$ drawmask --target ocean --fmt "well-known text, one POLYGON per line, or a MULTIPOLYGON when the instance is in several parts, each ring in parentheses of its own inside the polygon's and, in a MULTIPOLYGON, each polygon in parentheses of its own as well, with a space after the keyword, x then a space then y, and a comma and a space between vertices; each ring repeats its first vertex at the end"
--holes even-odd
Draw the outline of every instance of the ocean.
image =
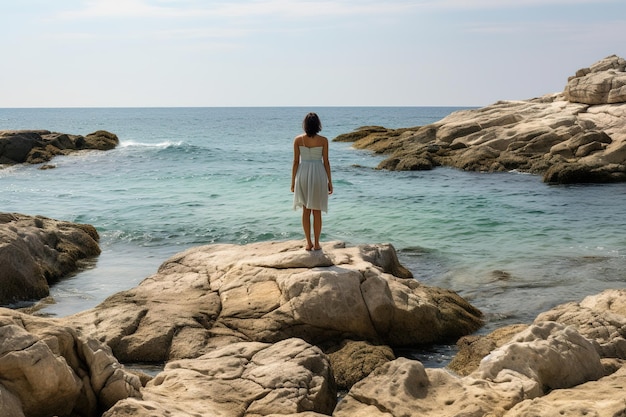
MULTIPOLYGON (((308 111, 317 111, 323 123, 323 134, 330 139, 368 124, 394 128, 418 126, 438 121, 460 107, 275 107, 269 108, 102 108, 0 109, 0 130, 39 129, 83 135, 102 129, 118 134, 120 145, 112 151, 94 151, 54 158, 55 169, 40 170, 38 166, 16 166, 0 169, 0 211, 38 215, 94 225, 100 233, 101 256, 85 264, 85 269, 51 287, 51 300, 40 313, 60 317, 93 307, 113 293, 134 287, 169 257, 192 246, 216 243, 245 243, 274 240, 303 239, 299 212, 293 211, 290 184, 293 137, 301 132, 301 121, 308 111)), ((364 243, 392 243, 402 261, 422 283, 453 289, 485 313, 487 322, 481 334, 511 323, 530 323, 538 313, 565 302, 577 301, 608 288, 622 288, 626 279, 626 184, 588 185, 547 185, 537 176, 520 173, 476 173, 447 168, 418 172, 388 172, 374 169, 384 157, 352 148, 349 143, 331 142, 329 151, 335 191, 330 198, 328 214, 324 215, 323 241, 340 240, 352 245, 364 243)), ((445 348, 434 351, 432 360, 446 356, 445 348)))

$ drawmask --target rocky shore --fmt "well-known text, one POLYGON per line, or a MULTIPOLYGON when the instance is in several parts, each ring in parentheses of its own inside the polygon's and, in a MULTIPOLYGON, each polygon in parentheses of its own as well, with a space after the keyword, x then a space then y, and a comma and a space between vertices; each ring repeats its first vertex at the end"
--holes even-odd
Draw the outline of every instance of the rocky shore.
MULTIPOLYGON (((399 262, 393 245, 379 243, 351 247, 342 242, 325 242, 321 251, 306 252, 301 241, 272 241, 245 245, 217 244, 191 248, 168 259, 154 273, 132 289, 114 294, 94 308, 63 318, 40 317, 31 311, 0 308, 0 416, 20 417, 229 416, 319 417, 484 416, 502 417, 591 415, 601 417, 626 415, 626 289, 613 289, 556 307, 537 316, 533 322, 504 327, 484 336, 476 333, 483 326, 483 313, 452 290, 425 285, 399 262), (426 368, 421 362, 398 355, 400 350, 452 342, 458 344, 458 353, 446 368, 426 368), (154 375, 130 370, 138 363, 163 367, 154 375)), ((518 170, 542 174, 548 183, 626 181, 626 88, 624 59, 613 56, 575 73, 564 92, 526 101, 497 103, 487 108, 458 112, 432 125, 405 129, 365 128, 340 138, 389 156, 380 169, 430 169, 441 164, 479 171, 518 170)), ((46 297, 49 285, 80 268, 83 261, 99 254, 98 232, 91 226, 14 213, 0 213, 0 304, 46 297)), ((40 131, 0 132, 0 164, 42 163, 57 155, 92 146, 114 147, 118 140, 106 132, 86 136, 97 145, 85 145, 80 137, 40 131)))
MULTIPOLYGON (((56 155, 66 155, 76 151, 93 150, 109 150, 115 148, 119 143, 119 139, 115 134, 102 130, 91 133, 86 136, 52 132, 45 130, 0 130, 0 165, 13 165, 22 163, 41 164, 49 161, 56 155)), ((51 168, 51 165, 45 165, 46 168, 51 168)))
MULTIPOLYGON (((293 416, 485 416, 620 415, 626 412, 623 390, 626 379, 626 290, 609 290, 576 303, 563 304, 538 316, 533 323, 506 327, 484 336, 473 334, 483 325, 482 313, 453 291, 421 284, 401 265, 391 244, 375 244, 350 247, 340 242, 324 243, 322 251, 304 252, 300 240, 239 245, 218 244, 192 248, 165 261, 158 271, 130 290, 114 294, 95 308, 61 319, 39 317, 9 309, 0 309, 0 415, 20 417, 41 416, 293 416), (424 346, 458 339, 459 353, 446 369, 429 369, 418 361, 396 356, 395 348, 424 346), (161 363, 165 368, 154 377, 127 370, 122 363, 161 363)), ((43 239, 35 233, 29 240, 43 239)))
POLYGON ((387 156, 377 168, 392 170, 428 170, 440 166, 448 166, 470 171, 495 172, 515 170, 541 175, 546 183, 626 182, 626 59, 613 55, 577 72, 569 78, 563 92, 544 95, 535 99, 517 101, 503 100, 482 108, 458 111, 435 123, 425 126, 391 129, 375 126, 363 127, 353 132, 338 136, 335 141, 354 142, 354 148, 365 149, 387 156))
POLYGON ((98 244, 99 234, 92 225, 70 223, 39 216, 30 216, 14 213, 0 213, 0 306, 23 301, 40 299, 49 295, 49 286, 64 277, 80 268, 81 262, 100 254, 100 248, 98 244))

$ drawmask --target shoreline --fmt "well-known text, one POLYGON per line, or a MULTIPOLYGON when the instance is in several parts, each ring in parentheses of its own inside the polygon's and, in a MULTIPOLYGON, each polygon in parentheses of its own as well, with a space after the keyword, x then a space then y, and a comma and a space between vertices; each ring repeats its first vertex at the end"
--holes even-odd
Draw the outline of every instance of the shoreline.
MULTIPOLYGON (((177 378, 171 373, 183 362, 193 369, 204 369, 203 362, 217 354, 222 364, 236 352, 226 351, 236 346, 243 348, 284 349, 295 344, 309 350, 305 340, 323 337, 319 342, 333 334, 346 325, 354 331, 364 331, 363 338, 370 331, 359 326, 360 320, 350 320, 343 315, 329 314, 333 321, 328 332, 319 332, 319 320, 323 318, 317 309, 320 305, 316 300, 316 288, 320 285, 342 286, 342 291, 321 291, 322 297, 332 297, 323 303, 325 310, 337 308, 350 309, 352 315, 359 309, 344 301, 348 294, 348 287, 344 286, 351 280, 360 281, 359 274, 353 277, 348 271, 357 268, 366 279, 360 284, 366 287, 357 292, 367 298, 374 297, 366 303, 371 309, 379 303, 378 298, 387 291, 369 292, 367 283, 373 276, 374 271, 380 269, 381 277, 392 286, 399 285, 408 288, 421 298, 425 290, 433 297, 441 314, 451 314, 452 321, 448 321, 445 326, 455 333, 459 331, 454 320, 464 320, 464 314, 475 314, 475 310, 451 292, 443 289, 432 287, 428 290, 398 267, 393 248, 387 245, 362 245, 358 247, 347 247, 339 242, 324 244, 322 253, 312 254, 302 250, 301 242, 297 241, 275 242, 271 241, 245 245, 222 244, 194 247, 177 254, 165 261, 156 273, 128 291, 123 291, 110 297, 95 308, 61 319, 52 319, 57 324, 62 323, 65 328, 75 328, 82 335, 87 335, 109 343, 114 355, 106 360, 119 360, 130 363, 164 361, 168 363, 160 373, 152 366, 153 375, 142 374, 142 388, 134 383, 131 392, 138 390, 147 394, 162 383, 152 384, 150 380, 161 381, 165 378, 177 378), (267 303, 267 296, 273 292, 267 285, 272 283, 277 273, 290 285, 295 285, 299 290, 286 292, 296 301, 302 292, 300 281, 306 286, 307 281, 320 282, 304 291, 312 297, 310 302, 297 303, 290 308, 313 308, 317 313, 305 313, 304 310, 295 316, 297 325, 294 329, 304 340, 285 338, 297 335, 288 331, 275 340, 263 332, 279 330, 274 326, 268 326, 262 323, 271 317, 265 310, 271 304, 276 308, 279 304, 267 303), (209 304, 209 293, 217 291, 222 303, 219 307, 218 317, 205 310, 209 304), (163 339, 163 332, 170 334, 162 328, 166 322, 175 327, 180 320, 186 324, 175 333, 175 337, 163 339), (133 327, 131 334, 124 334, 120 338, 115 334, 127 331, 125 323, 135 322, 131 316, 136 313, 143 318, 137 322, 140 327, 133 327), (452 313, 442 304, 444 300, 465 309, 466 313, 452 313), (231 335, 224 333, 226 329, 216 325, 215 319, 229 320, 228 328, 236 332, 231 335), (200 338, 205 341, 198 345, 195 333, 216 332, 213 336, 200 338), (315 329, 311 333, 298 328, 310 320, 315 329), (257 340, 257 336, 252 337, 253 332, 260 332, 260 340, 253 342, 233 339, 233 337, 257 340), (231 279, 240 280, 245 292, 240 291, 231 279), (203 295, 199 298, 190 294, 180 297, 189 291, 199 291, 203 295), (198 327, 198 317, 204 317, 207 322, 198 327), (150 332, 143 326, 156 326, 157 332, 150 332), (244 330, 243 334, 236 331, 235 323, 244 330), (169 348, 163 348, 162 342, 174 344, 169 348), (189 314, 197 318, 190 321, 184 318, 189 314), (248 320, 262 320, 253 326, 248 320), (330 273, 338 275, 331 279, 325 275, 330 273), (190 303, 197 305, 200 310, 190 307, 190 303), (172 313, 167 313, 164 309, 173 308, 172 313), (180 338, 185 339, 183 344, 176 342, 180 338), (367 266, 369 262, 377 262, 372 266, 367 266), (272 343, 268 344, 266 339, 273 339, 272 343), (233 267, 238 273, 229 272, 233 267), (337 317, 343 317, 344 320, 337 321, 337 317), (202 349, 209 349, 204 355, 202 349), (186 305, 181 310, 180 303, 186 305), (183 355, 178 358, 172 354, 183 355), (407 275, 402 278, 395 275, 407 275), (262 270, 272 271, 268 274, 262 270), (158 356, 164 353, 167 357, 158 356), (145 312, 141 312, 145 308, 149 309, 145 312), (208 281, 204 274, 208 274, 208 281)), ((585 381, 612 381, 613 375, 618 375, 622 366, 613 360, 609 360, 612 351, 610 347, 603 348, 602 358, 609 356, 603 363, 592 349, 590 342, 578 333, 591 337, 594 328, 588 329, 584 325, 588 320, 584 314, 593 299, 599 315, 605 298, 616 300, 608 305, 621 305, 618 297, 626 296, 626 292, 608 291, 603 293, 591 296, 579 303, 566 303, 541 313, 530 323, 515 327, 507 326, 499 327, 497 331, 483 335, 476 331, 475 324, 471 325, 472 329, 461 330, 469 336, 459 338, 459 334, 452 338, 459 340, 452 362, 446 363, 446 370, 441 369, 441 363, 435 367, 427 366, 442 360, 439 352, 427 349, 422 350, 422 361, 415 361, 399 355, 407 344, 406 330, 396 329, 397 335, 388 335, 396 353, 392 357, 388 357, 384 346, 376 343, 372 346, 367 343, 352 342, 336 347, 326 348, 325 354, 314 347, 316 360, 330 358, 336 381, 351 381, 345 388, 345 393, 337 397, 337 392, 330 388, 329 395, 333 398, 330 410, 334 409, 333 415, 349 415, 348 409, 359 406, 355 402, 355 395, 359 398, 364 398, 358 391, 379 378, 384 378, 375 384, 379 387, 393 387, 398 381, 387 380, 386 373, 388 369, 391 375, 396 375, 395 365, 407 370, 415 366, 422 367, 428 374, 442 372, 451 379, 448 383, 454 386, 461 384, 467 387, 476 386, 476 381, 490 381, 485 386, 489 386, 487 395, 492 399, 498 397, 498 376, 484 373, 489 369, 500 369, 501 365, 508 369, 520 369, 507 349, 519 356, 521 349, 527 349, 523 355, 532 359, 529 366, 559 366, 558 356, 547 358, 533 356, 534 343, 541 344, 553 337, 559 340, 558 346, 566 345, 565 351, 558 353, 564 357, 574 354, 595 365, 591 374, 579 370, 575 371, 573 365, 565 371, 569 376, 581 374, 568 383, 572 387, 583 387, 585 381), (383 360, 359 376, 343 374, 342 367, 352 367, 349 362, 350 353, 346 356, 346 352, 364 351, 383 360), (574 331, 573 326, 565 327, 557 321, 564 320, 566 324, 572 314, 581 314, 580 322, 574 331), (490 355, 488 360, 479 361, 485 354, 485 346, 489 346, 488 351, 500 351, 503 353, 490 355), (549 317, 551 321, 542 321, 541 317, 549 317), (508 358, 500 365, 502 358, 508 358), (337 399, 341 400, 335 409, 337 399), (495 336, 504 332, 505 336, 495 336), (453 369, 455 373, 451 373, 448 369, 453 369), (547 332, 545 337, 541 332, 547 332), (428 359, 434 360, 429 364, 428 359), (534 365, 537 361, 542 364, 534 365)), ((418 323, 433 317, 427 306, 430 302, 421 301, 416 304, 424 315, 421 320, 410 319, 406 323, 418 323)), ((549 401, 549 392, 558 392, 560 386, 556 385, 548 391, 536 388, 533 395, 527 399, 540 398, 544 401, 549 401)), ((122 399, 111 402, 114 411, 118 413, 128 405, 129 398, 124 399, 122 393, 122 399)), ((167 396, 157 400, 161 407, 172 408, 172 399, 167 396)), ((446 346, 440 342, 450 339, 446 335, 438 342, 432 341, 417 345, 428 346, 446 346)), ((367 316, 374 320, 383 320, 385 308, 374 314, 370 312, 367 316)), ((0 315, 16 317, 20 313, 0 309, 0 315)), ((184 379, 178 383, 187 389, 197 383, 184 379)), ((429 331, 419 330, 414 334, 421 337, 431 338, 429 331)), ((23 322, 48 319, 31 317, 19 316, 23 322)), ((372 397, 380 401, 385 401, 385 396, 379 392, 372 397)), ((281 321, 289 309, 274 318, 281 321)), ((401 316, 392 314, 394 326, 401 316)), ((343 334, 345 328, 336 335, 345 338, 348 334, 343 334)), ((497 407, 497 403, 490 401, 488 407, 497 407)), ((177 406, 187 407, 184 402, 176 402, 177 406)), ((523 395, 518 404, 525 404, 523 395)), ((379 331, 387 327, 376 325, 379 331)), ((523 372, 521 377, 523 382, 527 377, 523 372)), ((402 310, 404 302, 397 304, 402 310)), ((533 386, 530 380, 523 383, 533 386)), ((278 361, 284 367, 283 358, 278 361)), ((547 383, 539 380, 539 386, 547 383)), ((360 340, 352 335, 349 339, 360 340)), ((37 328, 43 325, 39 324, 30 328, 37 328)), ((413 347, 416 342, 408 342, 413 347)), ((142 400, 132 399, 132 403, 142 400)), ((280 404, 272 402, 272 407, 280 404)), ((280 284, 281 291, 286 291, 280 284)), ((619 343, 615 340, 608 343, 619 343)), ((553 345, 556 353, 557 345, 553 345)), ((393 289, 390 294, 396 294, 393 289)), ((400 299, 407 300, 402 295, 400 299)), ((214 369, 212 364, 208 369, 214 369)), ((563 381, 558 378, 553 381, 563 381)), ((418 400, 410 398, 411 402, 418 400)), ((433 326, 427 324, 428 329, 433 326)), ((553 383, 547 382, 548 386, 553 383)))

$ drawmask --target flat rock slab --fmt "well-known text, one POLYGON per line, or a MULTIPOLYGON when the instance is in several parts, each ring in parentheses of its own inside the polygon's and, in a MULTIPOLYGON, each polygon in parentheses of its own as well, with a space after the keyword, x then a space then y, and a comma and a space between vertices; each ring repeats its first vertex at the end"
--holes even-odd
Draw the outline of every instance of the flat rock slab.
POLYGON ((411 277, 411 273, 400 265, 393 247, 385 244, 348 247, 339 241, 323 245, 323 250, 308 252, 304 250, 300 241, 281 242, 265 242, 246 245, 219 244, 193 248, 171 258, 160 267, 157 273, 147 278, 134 289, 115 294, 93 309, 65 318, 66 323, 107 343, 121 362, 160 362, 176 359, 197 357, 216 348, 239 342, 255 342, 272 343, 291 338, 300 338, 312 344, 338 342, 348 338, 393 346, 414 346, 454 339, 472 332, 482 326, 482 313, 452 291, 423 285, 411 277))

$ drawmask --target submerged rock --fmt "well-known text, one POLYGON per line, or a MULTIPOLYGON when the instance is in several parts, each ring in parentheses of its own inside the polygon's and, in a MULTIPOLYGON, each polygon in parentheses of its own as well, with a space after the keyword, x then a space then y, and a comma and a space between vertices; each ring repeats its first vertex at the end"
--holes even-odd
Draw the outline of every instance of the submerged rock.
POLYGON ((73 152, 83 150, 109 150, 115 148, 119 143, 119 139, 115 134, 102 130, 91 133, 85 136, 53 132, 45 130, 5 130, 0 132, 0 164, 10 165, 22 163, 38 164, 50 161, 55 155, 66 155, 73 152))
POLYGON ((0 304, 14 303, 19 301, 39 299, 49 295, 49 285, 79 268, 79 261, 97 255, 101 252, 98 245, 99 235, 93 226, 56 220, 40 216, 30 216, 14 213, 0 213, 0 304))
POLYGON ((612 55, 571 77, 563 93, 548 94, 535 99, 516 101, 499 101, 486 107, 455 112, 435 123, 420 127, 397 129, 387 129, 380 127, 365 127, 354 132, 338 136, 335 141, 354 142, 354 147, 388 155, 377 168, 392 170, 427 170, 439 166, 450 166, 470 171, 493 172, 514 170, 544 175, 544 182, 557 183, 613 182, 626 181, 626 60, 612 55))

